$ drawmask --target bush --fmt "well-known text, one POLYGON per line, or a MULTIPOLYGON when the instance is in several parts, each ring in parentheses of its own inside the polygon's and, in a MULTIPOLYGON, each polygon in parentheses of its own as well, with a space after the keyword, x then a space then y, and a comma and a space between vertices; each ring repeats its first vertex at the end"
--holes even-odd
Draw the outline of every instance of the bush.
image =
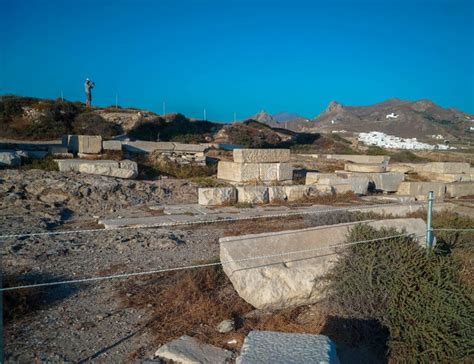
POLYGON ((37 169, 47 171, 59 171, 58 163, 54 161, 55 158, 51 155, 47 155, 45 158, 41 159, 32 159, 28 160, 19 167, 18 169, 23 170, 28 170, 37 169))
POLYGON ((72 128, 74 134, 83 135, 100 135, 104 138, 111 138, 119 133, 118 127, 114 124, 107 121, 99 115, 93 112, 86 112, 88 113, 83 113, 76 116, 73 123, 72 128))
MULTIPOLYGON (((473 359, 474 312, 469 289, 461 282, 459 273, 462 269, 460 262, 439 248, 429 254, 410 239, 403 237, 370 243, 354 245, 341 253, 341 258, 328 276, 330 300, 331 304, 341 315, 369 321, 375 319, 389 331, 388 346, 390 362, 458 362, 473 359)), ((382 229, 378 231, 366 225, 359 225, 351 231, 348 242, 385 237, 397 234, 396 229, 382 229)), ((373 340, 382 340, 383 332, 379 337, 373 340)))
POLYGON ((378 146, 369 146, 367 151, 367 155, 373 155, 371 156, 378 155, 389 155, 390 153, 385 149, 378 146))

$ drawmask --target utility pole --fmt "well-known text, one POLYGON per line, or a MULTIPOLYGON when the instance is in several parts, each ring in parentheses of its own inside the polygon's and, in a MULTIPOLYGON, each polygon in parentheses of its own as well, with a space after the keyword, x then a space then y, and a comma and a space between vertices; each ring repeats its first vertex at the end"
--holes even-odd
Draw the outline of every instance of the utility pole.
POLYGON ((434 198, 433 197, 433 191, 428 192, 428 202, 427 221, 426 242, 427 250, 431 250, 433 243, 433 237, 432 220, 432 216, 433 202, 434 198))
POLYGON ((162 104, 163 111, 163 115, 167 114, 166 113, 166 104, 164 100, 162 104))
POLYGON ((63 92, 61 89, 61 101, 64 102, 63 92))
POLYGON ((206 109, 204 108, 203 112, 204 120, 207 121, 206 109))

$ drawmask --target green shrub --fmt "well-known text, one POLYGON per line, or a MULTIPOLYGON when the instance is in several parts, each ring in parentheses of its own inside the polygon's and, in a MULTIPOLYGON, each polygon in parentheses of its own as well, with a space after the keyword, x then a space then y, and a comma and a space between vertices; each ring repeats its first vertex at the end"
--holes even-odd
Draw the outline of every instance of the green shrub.
POLYGON ((86 112, 88 113, 83 113, 76 116, 72 126, 72 130, 74 134, 85 135, 100 135, 104 138, 110 138, 116 135, 120 132, 119 128, 114 124, 105 120, 104 118, 97 114, 93 112, 86 112))
POLYGON ((49 155, 42 159, 32 159, 28 160, 21 165, 18 169, 23 170, 28 170, 37 169, 47 171, 59 171, 58 164, 54 161, 54 157, 51 155, 49 155))
MULTIPOLYGON (((474 308, 470 295, 470 289, 462 283, 459 273, 463 268, 460 262, 440 248, 431 253, 420 247, 409 238, 403 237, 376 242, 354 245, 341 253, 341 258, 327 277, 331 305, 340 315, 363 320, 376 320, 389 331, 388 345, 389 360, 393 362, 451 362, 472 361, 474 353, 474 308)), ((348 238, 349 242, 372 239, 397 234, 396 229, 382 229, 378 231, 365 225, 359 225, 353 229, 348 238)), ((382 335, 374 340, 382 340, 382 335)))
POLYGON ((397 162, 401 163, 405 162, 414 163, 420 163, 430 161, 426 158, 423 158, 418 156, 414 153, 410 151, 406 150, 404 150, 395 153, 391 155, 390 161, 393 162, 397 162))
POLYGON ((378 146, 369 146, 367 151, 367 155, 389 155, 390 153, 385 149, 378 146))

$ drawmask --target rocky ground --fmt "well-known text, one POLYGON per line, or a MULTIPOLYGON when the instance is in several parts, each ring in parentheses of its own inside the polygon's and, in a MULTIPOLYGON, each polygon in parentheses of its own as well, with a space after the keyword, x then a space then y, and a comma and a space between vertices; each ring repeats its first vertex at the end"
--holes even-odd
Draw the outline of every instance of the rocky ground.
MULTIPOLYGON (((1 254, 5 285, 11 286, 19 284, 74 279, 181 266, 214 259, 218 256, 218 238, 225 236, 311 226, 351 220, 347 213, 323 217, 294 217, 281 224, 281 220, 269 220, 265 223, 248 221, 166 229, 141 229, 16 238, 2 238, 1 254)), ((149 311, 131 306, 126 308, 122 305, 116 281, 100 281, 83 284, 67 285, 17 292, 15 297, 5 293, 5 306, 13 302, 28 306, 24 310, 13 310, 5 316, 5 353, 7 362, 31 362, 35 360, 53 362, 82 362, 90 360, 101 362, 123 362, 139 349, 147 357, 157 349, 153 334, 145 326, 150 315, 149 311), (31 307, 31 297, 35 302, 31 307)), ((0 235, 16 233, 95 227, 96 217, 112 217, 132 215, 150 215, 154 212, 146 207, 161 204, 191 203, 196 201, 196 186, 184 180, 140 181, 127 181, 104 177, 53 172, 4 170, 0 172, 0 194, 2 198, 0 235)))

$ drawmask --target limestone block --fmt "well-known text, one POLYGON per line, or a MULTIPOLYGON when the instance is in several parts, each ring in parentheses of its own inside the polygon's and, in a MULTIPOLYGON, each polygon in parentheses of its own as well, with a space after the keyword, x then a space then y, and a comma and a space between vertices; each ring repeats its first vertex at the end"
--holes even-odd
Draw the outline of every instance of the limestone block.
POLYGON ((102 136, 78 135, 68 135, 63 137, 63 146, 67 146, 68 150, 74 153, 95 154, 99 154, 102 149, 102 136))
POLYGON ((122 150, 122 142, 118 140, 108 140, 102 142, 102 146, 103 150, 120 151, 122 150))
POLYGON ((263 204, 268 203, 269 201, 269 192, 268 187, 262 186, 244 186, 240 187, 237 187, 237 198, 239 203, 263 204))
POLYGON ((328 159, 338 160, 342 160, 355 163, 368 164, 385 164, 389 162, 390 158, 390 156, 378 156, 356 155, 346 155, 330 154, 325 156, 328 159))
MULTIPOLYGON (((246 235, 235 237, 225 237, 220 239, 220 258, 223 263, 223 268, 239 295, 250 304, 259 309, 276 309, 313 303, 323 298, 325 282, 322 277, 328 273, 337 259, 337 250, 334 246, 345 242, 349 232, 359 222, 314 227, 305 229, 246 235), (252 259, 246 258, 264 256, 266 258, 252 259)), ((375 221, 371 220, 362 222, 377 229, 393 227, 399 229, 405 229, 407 233, 412 233, 417 236, 426 234, 426 223, 421 219, 391 219, 375 221)), ((420 238, 419 244, 424 244, 424 238, 420 238)))
POLYGON ((202 343, 191 337, 187 336, 183 336, 160 347, 155 353, 155 357, 168 361, 172 361, 173 363, 188 364, 224 364, 229 363, 233 352, 210 345, 202 343))
POLYGON ((259 179, 259 165, 256 163, 238 163, 226 161, 219 161, 218 166, 217 178, 230 181, 241 182, 255 181, 259 179))
POLYGON ((387 167, 387 172, 398 172, 406 174, 414 171, 414 169, 412 166, 405 164, 389 164, 387 167))
POLYGON ((335 194, 343 194, 351 192, 353 192, 353 189, 351 184, 334 184, 333 186, 332 184, 332 188, 335 194))
POLYGON ((471 181, 471 178, 470 174, 459 173, 455 174, 451 173, 440 173, 421 171, 417 173, 417 174, 422 177, 428 179, 432 181, 448 182, 467 182, 471 181))
POLYGON ((174 143, 170 142, 163 142, 141 141, 123 141, 122 144, 123 149, 129 152, 141 154, 147 153, 151 153, 155 151, 172 152, 175 147, 174 143))
POLYGON ((374 183, 376 191, 377 190, 389 192, 396 192, 403 181, 405 177, 404 173, 398 172, 388 172, 384 173, 372 173, 369 178, 374 183))
POLYGON ((461 182, 459 183, 452 183, 446 184, 446 192, 447 196, 454 198, 468 196, 474 196, 474 182, 461 182))
POLYGON ((205 145, 197 144, 196 144, 175 143, 174 144, 174 151, 176 152, 197 153, 202 156, 207 149, 209 149, 209 147, 205 145))
POLYGON ((313 363, 336 364, 340 363, 337 355, 336 346, 329 337, 323 335, 319 335, 299 333, 289 333, 253 330, 246 337, 243 344, 240 355, 236 360, 236 364, 244 364, 267 363, 277 364, 298 363, 313 363))
POLYGON ((236 189, 233 187, 220 187, 216 188, 198 188, 198 203, 205 206, 210 205, 221 205, 232 204, 236 202, 236 189))
POLYGON ((0 166, 17 166, 21 165, 21 159, 19 155, 17 153, 13 152, 0 152, 0 166))
MULTIPOLYGON (((340 185, 351 185, 352 191, 357 194, 365 195, 368 191, 369 181, 370 181, 369 176, 363 175, 342 174, 340 175, 332 173, 319 173, 309 172, 306 176, 306 185, 316 183, 320 185, 327 185, 331 186, 340 185)), ((338 188, 341 192, 343 187, 342 186, 338 188)))
POLYGON ((287 197, 285 189, 283 186, 272 186, 268 187, 269 198, 269 202, 272 203, 283 201, 287 199, 287 197))
POLYGON ((261 163, 284 162, 288 162, 290 159, 290 149, 233 149, 233 158, 234 162, 243 163, 261 163))
POLYGON ((433 191, 434 197, 440 199, 444 198, 445 194, 446 187, 445 183, 439 182, 401 182, 396 194, 402 195, 406 195, 415 196, 417 199, 422 200, 426 199, 429 191, 433 191))
POLYGON ((55 155, 56 154, 67 154, 68 152, 68 148, 65 146, 49 146, 48 148, 48 152, 51 154, 55 155))
POLYGON ((326 195, 333 195, 335 192, 332 186, 330 185, 316 184, 318 185, 307 185, 308 189, 307 193, 309 197, 323 196, 326 195))
POLYGON ((469 163, 457 162, 430 162, 432 163, 427 163, 422 167, 422 171, 425 172, 443 173, 456 174, 464 173, 465 174, 470 174, 470 167, 469 163))
POLYGON ((373 172, 379 173, 387 171, 386 170, 386 166, 382 164, 361 164, 351 163, 347 163, 343 166, 345 171, 358 172, 362 172, 366 173, 373 172))
POLYGON ((122 169, 127 169, 132 170, 138 173, 138 166, 136 162, 135 161, 127 160, 123 160, 119 162, 119 167, 122 169))
POLYGON ((127 179, 132 179, 137 176, 137 172, 134 170, 115 167, 109 166, 97 165, 90 163, 83 163, 78 165, 78 172, 83 173, 94 174, 112 177, 127 179))
POLYGON ((119 168, 119 163, 115 161, 109 160, 101 160, 93 161, 89 160, 73 159, 58 159, 60 160, 55 160, 58 164, 59 172, 68 172, 72 171, 79 172, 79 165, 92 164, 95 166, 101 166, 108 167, 119 168))
POLYGON ((293 176, 293 167, 288 163, 258 163, 259 169, 259 180, 267 182, 270 181, 279 181, 292 180, 293 176))
POLYGON ((304 199, 309 196, 309 194, 310 190, 308 186, 304 185, 294 185, 292 186, 283 186, 287 197, 287 200, 291 202, 295 201, 299 201, 304 199))

